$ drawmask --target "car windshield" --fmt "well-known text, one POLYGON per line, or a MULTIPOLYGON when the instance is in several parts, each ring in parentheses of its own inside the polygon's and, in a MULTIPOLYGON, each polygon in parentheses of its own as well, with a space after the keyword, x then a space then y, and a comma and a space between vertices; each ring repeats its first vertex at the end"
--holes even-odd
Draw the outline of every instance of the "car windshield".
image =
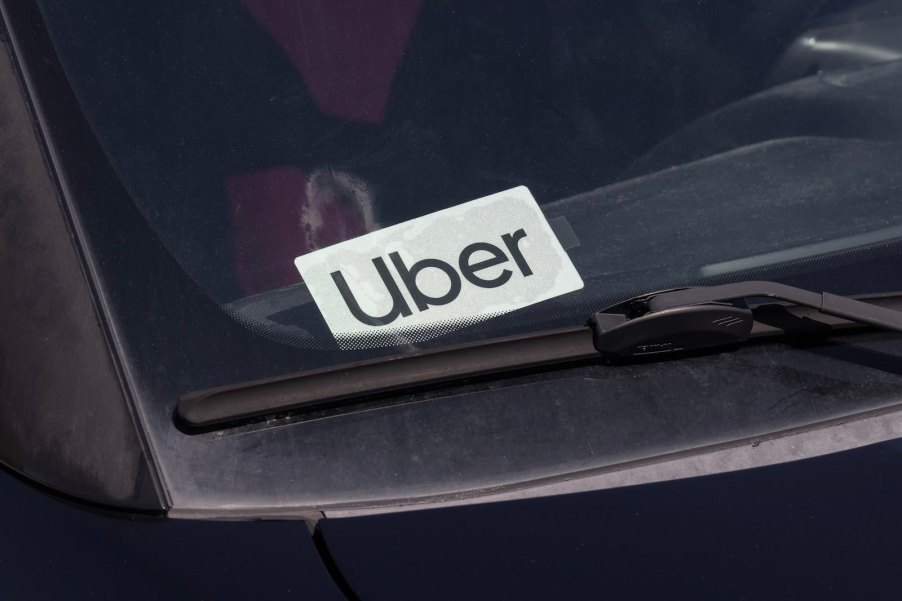
POLYGON ((228 315, 259 336, 294 348, 331 350, 308 367, 584 322, 590 313, 643 291, 765 277, 847 295, 900 289, 902 221, 902 3, 810 0, 703 2, 604 2, 600 0, 534 0, 512 3, 459 1, 249 0, 173 2, 39 2, 60 61, 93 132, 148 226, 194 283, 228 315))

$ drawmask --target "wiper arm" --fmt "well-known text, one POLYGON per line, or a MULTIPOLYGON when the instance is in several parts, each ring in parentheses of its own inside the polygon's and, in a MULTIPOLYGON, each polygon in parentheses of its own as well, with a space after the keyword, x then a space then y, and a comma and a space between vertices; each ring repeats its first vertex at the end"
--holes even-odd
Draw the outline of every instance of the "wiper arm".
POLYGON ((689 351, 744 342, 751 336, 754 322, 753 311, 740 301, 752 298, 772 298, 815 309, 819 312, 852 322, 902 332, 902 312, 843 296, 814 292, 768 281, 749 281, 710 287, 699 287, 664 291, 639 296, 599 312, 589 319, 594 331, 593 344, 601 352, 623 357, 689 351))
MULTIPOLYGON (((818 293, 771 282, 744 282, 732 284, 655 292, 633 298, 594 314, 586 325, 465 344, 371 360, 271 379, 191 393, 178 399, 177 416, 191 428, 211 428, 259 416, 304 409, 318 409, 324 405, 477 377, 527 370, 608 355, 627 357, 662 354, 735 344, 754 337, 786 334, 787 327, 762 324, 743 300, 765 296, 808 308, 785 307, 793 323, 806 322, 826 331, 859 323, 902 332, 902 312, 873 303, 890 303, 902 308, 902 295, 889 295, 866 302, 827 293, 818 293), (822 314, 842 318, 831 320, 822 314)), ((767 305, 754 310, 760 314, 767 305)))

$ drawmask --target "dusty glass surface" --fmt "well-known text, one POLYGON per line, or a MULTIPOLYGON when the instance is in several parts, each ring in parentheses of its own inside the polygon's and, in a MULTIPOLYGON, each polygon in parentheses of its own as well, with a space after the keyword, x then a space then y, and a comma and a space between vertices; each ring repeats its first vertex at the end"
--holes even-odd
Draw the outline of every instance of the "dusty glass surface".
MULTIPOLYGON (((402 0, 376 3, 350 0, 76 3, 45 0, 41 9, 79 104, 136 206, 180 266, 225 312, 259 335, 298 348, 336 348, 334 339, 293 262, 298 256, 501 191, 525 185, 538 201, 586 287, 476 324, 416 338, 432 345, 582 322, 589 313, 638 292, 687 284, 729 281, 753 275, 788 280, 822 268, 884 257, 902 230, 901 176, 902 11, 898 2, 797 0, 622 3, 576 0, 503 3, 402 0)), ((865 281, 831 281, 828 288, 847 293, 897 289, 898 274, 885 270, 865 281)))

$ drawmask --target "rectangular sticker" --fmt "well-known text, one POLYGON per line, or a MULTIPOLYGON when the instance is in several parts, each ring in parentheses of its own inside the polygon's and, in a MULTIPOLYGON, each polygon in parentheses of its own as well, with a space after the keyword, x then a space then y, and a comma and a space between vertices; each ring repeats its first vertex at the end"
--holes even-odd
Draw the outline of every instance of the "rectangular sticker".
POLYGON ((528 189, 520 186, 383 229, 295 258, 295 264, 336 340, 345 348, 364 348, 424 340, 583 288, 582 280, 528 189))

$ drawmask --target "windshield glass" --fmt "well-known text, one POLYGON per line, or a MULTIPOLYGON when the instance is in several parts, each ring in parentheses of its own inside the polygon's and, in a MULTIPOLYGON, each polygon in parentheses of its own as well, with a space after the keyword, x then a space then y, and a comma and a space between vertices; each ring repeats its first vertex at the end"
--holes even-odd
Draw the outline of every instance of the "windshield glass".
POLYGON ((149 226, 189 277, 227 314, 260 336, 294 347, 330 349, 329 362, 585 322, 590 313, 642 291, 755 278, 807 284, 842 294, 902 289, 895 259, 902 250, 902 142, 902 3, 810 0, 609 3, 598 0, 535 0, 513 3, 443 1, 261 0, 189 2, 60 2, 40 1, 54 44, 82 110, 116 172, 149 226))

